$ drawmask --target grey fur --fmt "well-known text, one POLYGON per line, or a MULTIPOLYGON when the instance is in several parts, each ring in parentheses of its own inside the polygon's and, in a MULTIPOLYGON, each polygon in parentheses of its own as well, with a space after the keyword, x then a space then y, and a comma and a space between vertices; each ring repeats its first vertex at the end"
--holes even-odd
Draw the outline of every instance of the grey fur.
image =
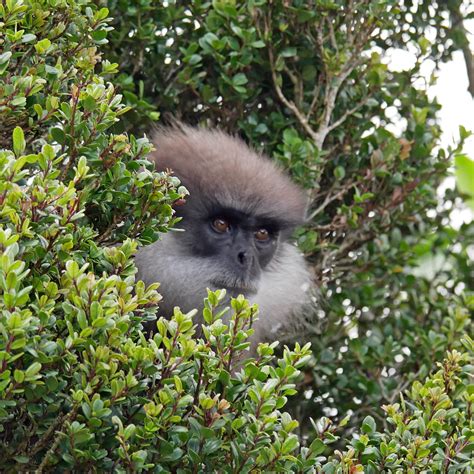
POLYGON ((180 306, 184 312, 196 308, 201 309, 203 299, 206 295, 206 288, 217 289, 216 281, 227 287, 229 296, 235 296, 243 290, 232 289, 235 280, 218 261, 192 253, 194 235, 186 229, 186 221, 201 218, 206 212, 206 206, 214 202, 248 213, 276 218, 281 222, 282 229, 273 258, 262 271, 257 281, 253 282, 245 295, 251 302, 259 305, 259 319, 254 326, 254 341, 271 341, 292 330, 304 305, 309 299, 310 275, 303 257, 294 246, 287 240, 293 229, 304 217, 304 196, 300 189, 267 158, 254 152, 240 140, 215 130, 204 130, 181 126, 159 130, 154 139, 157 150, 153 156, 158 170, 172 169, 190 191, 188 202, 183 206, 188 212, 183 219, 184 232, 170 232, 162 236, 161 240, 141 249, 136 256, 139 278, 149 284, 156 281, 160 282, 160 292, 164 297, 158 314, 169 317, 175 306, 180 306))
MULTIPOLYGON (((221 270, 204 258, 183 254, 180 242, 180 233, 171 232, 164 235, 161 240, 141 249, 137 254, 135 262, 139 270, 138 277, 148 285, 159 280, 160 284, 159 292, 164 296, 159 311, 160 315, 171 315, 174 307, 178 306, 185 312, 195 308, 201 309, 207 288, 213 290, 220 289, 210 282, 221 270)), ((253 327, 255 332, 252 339, 259 342, 276 340, 283 335, 292 334, 301 322, 299 315, 304 304, 308 303, 308 292, 310 285, 310 275, 300 252, 290 243, 282 243, 275 258, 262 273, 256 293, 245 295, 251 303, 259 304, 259 316, 253 327)), ((233 293, 228 291, 229 296, 237 296, 238 292, 233 293)))

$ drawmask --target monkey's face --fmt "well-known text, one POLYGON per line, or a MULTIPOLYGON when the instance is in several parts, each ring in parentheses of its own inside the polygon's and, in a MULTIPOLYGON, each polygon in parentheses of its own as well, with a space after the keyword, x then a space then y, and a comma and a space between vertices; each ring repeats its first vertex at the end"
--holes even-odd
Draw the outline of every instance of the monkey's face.
POLYGON ((203 258, 203 273, 208 272, 208 283, 215 288, 226 288, 233 294, 243 293, 247 295, 257 292, 259 279, 262 271, 273 258, 278 246, 279 236, 279 230, 276 223, 262 217, 248 215, 244 213, 233 209, 220 208, 208 213, 204 218, 189 220, 184 217, 182 226, 186 232, 182 234, 192 254, 203 258))
POLYGON ((152 156, 158 172, 170 170, 190 192, 185 201, 175 205, 176 216, 182 218, 179 225, 184 231, 165 234, 162 239, 151 245, 140 249, 135 259, 138 269, 137 277, 147 283, 160 282, 160 293, 164 296, 160 306, 160 314, 171 316, 176 305, 186 311, 201 307, 206 287, 212 290, 226 288, 229 297, 244 294, 253 303, 259 303, 263 316, 260 321, 273 329, 291 317, 294 310, 304 298, 303 286, 310 280, 301 255, 287 242, 296 226, 304 222, 306 199, 305 193, 297 186, 268 158, 255 152, 241 140, 219 131, 177 125, 172 127, 158 129, 154 139, 156 149, 152 156))

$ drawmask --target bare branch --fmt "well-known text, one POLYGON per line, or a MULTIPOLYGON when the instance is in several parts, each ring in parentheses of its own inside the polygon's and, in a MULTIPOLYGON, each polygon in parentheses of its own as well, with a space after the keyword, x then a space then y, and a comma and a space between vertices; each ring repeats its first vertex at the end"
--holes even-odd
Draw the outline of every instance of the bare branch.
POLYGON ((290 79, 294 86, 294 95, 296 99, 296 102, 300 108, 303 101, 303 87, 302 82, 298 76, 285 64, 284 65, 284 70, 290 78, 290 79))
POLYGON ((290 70, 286 64, 284 66, 285 73, 286 72, 290 78, 291 81, 295 87, 295 89, 298 85, 298 79, 294 73, 290 70))
POLYGON ((474 54, 471 50, 470 45, 468 39, 468 33, 464 25, 463 18, 459 8, 447 1, 449 11, 450 13, 452 29, 457 28, 462 32, 464 41, 461 47, 462 52, 464 57, 466 67, 468 79, 468 91, 474 99, 474 54))
POLYGON ((315 131, 310 126, 307 119, 294 103, 285 97, 278 82, 275 65, 273 51, 269 44, 268 50, 271 72, 275 90, 279 99, 285 106, 291 110, 300 123, 301 125, 312 139, 315 140, 317 136, 315 131))
POLYGON ((348 0, 345 10, 345 22, 347 30, 347 32, 346 32, 348 44, 352 44, 353 42, 354 37, 353 32, 353 16, 354 18, 353 0, 348 0))
POLYGON ((334 186, 328 191, 325 198, 323 202, 319 207, 312 211, 308 218, 310 221, 319 214, 333 201, 341 199, 348 191, 354 184, 351 180, 350 182, 346 183, 344 187, 334 194, 331 193, 334 191, 334 186))
MULTIPOLYGON (((368 26, 364 33, 355 38, 351 53, 348 59, 342 66, 338 74, 334 75, 329 69, 324 59, 324 36, 323 32, 324 20, 316 28, 316 41, 323 64, 326 87, 323 112, 316 130, 310 125, 309 121, 318 101, 319 85, 315 86, 311 103, 306 115, 298 105, 302 105, 303 88, 300 80, 294 72, 285 65, 284 69, 294 86, 295 103, 284 95, 278 79, 275 63, 274 52, 269 41, 267 45, 273 83, 277 95, 280 101, 292 112, 303 128, 315 143, 318 149, 322 150, 327 135, 334 129, 341 124, 364 104, 367 99, 362 101, 354 107, 346 112, 338 119, 331 124, 331 120, 334 110, 338 93, 343 83, 356 67, 361 64, 364 60, 360 53, 367 39, 373 30, 373 26, 368 26)), ((329 29, 330 41, 337 52, 337 44, 334 29, 331 21, 327 19, 329 29)), ((270 20, 268 16, 264 18, 265 37, 270 38, 270 20)))

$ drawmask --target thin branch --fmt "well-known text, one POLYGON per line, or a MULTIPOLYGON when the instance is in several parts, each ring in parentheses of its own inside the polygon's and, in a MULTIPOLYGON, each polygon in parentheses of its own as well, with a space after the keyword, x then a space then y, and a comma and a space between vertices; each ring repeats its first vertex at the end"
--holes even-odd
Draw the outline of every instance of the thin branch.
POLYGON ((354 184, 351 180, 350 182, 345 185, 341 190, 334 194, 331 193, 331 189, 327 192, 326 196, 322 204, 316 209, 312 211, 307 220, 311 220, 324 210, 331 202, 341 199, 346 193, 354 184))
POLYGON ((468 38, 468 33, 464 25, 462 13, 461 15, 460 11, 458 6, 457 8, 449 2, 447 2, 450 15, 451 19, 452 29, 456 28, 460 30, 463 36, 463 40, 461 48, 464 58, 467 72, 468 80, 468 91, 474 99, 474 54, 471 50, 468 38))
POLYGON ((30 448, 28 452, 23 454, 30 455, 28 456, 33 457, 40 451, 50 444, 50 439, 58 427, 62 425, 64 421, 65 415, 61 413, 54 421, 45 432, 34 445, 30 448))
POLYGON ((329 32, 329 36, 331 43, 331 45, 338 54, 339 50, 332 21, 333 20, 331 17, 327 17, 326 21, 328 26, 329 32))
POLYGON ((298 79, 296 75, 290 70, 286 64, 284 66, 285 73, 286 72, 290 78, 291 81, 295 87, 295 90, 298 86, 298 79))
MULTIPOLYGON (((321 149, 328 134, 331 130, 335 128, 330 126, 330 122, 335 106, 336 98, 343 83, 356 67, 362 63, 363 59, 360 55, 358 50, 356 50, 348 61, 347 61, 339 75, 333 78, 332 82, 328 86, 326 93, 325 106, 321 122, 318 128, 316 139, 316 144, 320 150, 321 149)), ((343 121, 348 117, 345 117, 343 121)))
POLYGON ((329 125, 328 130, 329 132, 341 125, 348 117, 352 115, 364 105, 365 105, 369 98, 368 96, 367 96, 353 108, 345 112, 341 117, 331 124, 329 125))
MULTIPOLYGON (((324 60, 324 45, 323 24, 321 23, 316 31, 316 41, 322 60, 326 85, 324 105, 324 109, 317 130, 308 123, 318 99, 319 86, 315 87, 311 104, 306 114, 291 100, 284 95, 277 74, 273 49, 269 40, 267 45, 272 78, 275 90, 279 99, 294 115, 302 127, 315 143, 318 149, 322 150, 327 135, 334 129, 341 124, 364 104, 367 99, 362 101, 331 124, 331 118, 333 114, 338 94, 343 83, 354 70, 364 60, 360 53, 367 39, 371 34, 373 27, 368 27, 364 34, 358 36, 352 49, 352 53, 341 69, 338 75, 333 76, 324 60)), ((303 93, 301 83, 295 73, 286 66, 283 66, 294 86, 296 102, 299 102, 300 93, 303 93)), ((265 37, 270 38, 270 19, 267 15, 264 19, 265 37)), ((337 45, 334 30, 330 31, 333 25, 329 20, 330 40, 337 52, 337 45)))
MULTIPOLYGON (((314 141, 316 138, 316 133, 309 124, 308 120, 293 102, 287 99, 284 95, 278 82, 275 65, 273 50, 269 43, 268 48, 269 59, 273 83, 277 95, 280 100, 285 106, 291 110, 298 120, 303 128, 314 141)), ((269 21, 269 17, 264 18, 265 37, 268 38, 270 32, 269 21)))
POLYGON ((287 99, 284 95, 278 82, 278 78, 277 78, 272 48, 269 46, 268 50, 272 77, 276 93, 281 102, 288 108, 292 111, 302 126, 311 138, 316 141, 317 133, 313 130, 309 124, 307 119, 293 102, 287 99))
POLYGON ((307 120, 312 115, 318 102, 319 96, 319 91, 320 89, 319 80, 318 83, 314 86, 312 94, 312 100, 306 116, 307 120))
POLYGON ((303 89, 301 81, 293 71, 285 64, 284 67, 285 72, 286 72, 294 86, 294 96, 295 96, 298 107, 300 107, 303 101, 303 89))
POLYGON ((116 228, 122 217, 122 216, 115 214, 112 221, 109 225, 96 239, 96 243, 102 243, 108 239, 116 228))
POLYGON ((352 44, 353 42, 354 37, 353 32, 353 19, 354 15, 353 0, 348 0, 345 10, 344 21, 345 24, 347 29, 346 34, 347 40, 349 44, 352 44))
POLYGON ((76 415, 77 407, 74 407, 68 414, 63 416, 57 424, 55 423, 54 427, 59 429, 53 431, 57 434, 51 445, 49 449, 46 453, 41 462, 38 468, 35 472, 37 474, 41 474, 46 471, 49 464, 56 451, 63 436, 62 430, 65 424, 73 420, 76 415))

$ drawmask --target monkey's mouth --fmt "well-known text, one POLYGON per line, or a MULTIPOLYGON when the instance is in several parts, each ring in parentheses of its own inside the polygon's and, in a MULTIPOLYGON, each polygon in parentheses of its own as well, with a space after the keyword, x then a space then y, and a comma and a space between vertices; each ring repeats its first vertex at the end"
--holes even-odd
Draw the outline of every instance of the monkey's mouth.
POLYGON ((211 281, 211 284, 217 288, 215 289, 225 289, 231 292, 236 294, 240 294, 249 295, 257 293, 257 286, 253 283, 244 281, 239 279, 234 281, 226 280, 223 279, 221 280, 216 279, 211 281))

